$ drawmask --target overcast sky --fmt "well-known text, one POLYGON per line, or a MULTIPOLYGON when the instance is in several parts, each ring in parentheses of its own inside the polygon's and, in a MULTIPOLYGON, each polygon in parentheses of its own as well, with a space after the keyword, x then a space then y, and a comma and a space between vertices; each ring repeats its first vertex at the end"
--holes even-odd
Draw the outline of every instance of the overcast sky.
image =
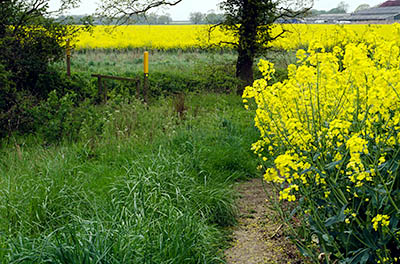
MULTIPOLYGON (((188 20, 190 13, 197 11, 205 13, 211 10, 219 11, 217 5, 222 0, 184 0, 176 6, 166 9, 158 10, 157 13, 168 13, 172 15, 173 20, 188 20)), ((101 0, 81 0, 81 7, 70 12, 72 14, 90 14, 94 12, 96 8, 96 3, 101 0)), ((337 6, 337 4, 342 0, 314 0, 314 8, 321 10, 328 10, 337 6)), ((346 1, 349 5, 349 11, 353 11, 358 5, 363 4, 368 4, 372 6, 384 2, 384 0, 352 0, 350 1, 346 1)), ((50 0, 51 8, 56 8, 59 4, 59 0, 50 0)))

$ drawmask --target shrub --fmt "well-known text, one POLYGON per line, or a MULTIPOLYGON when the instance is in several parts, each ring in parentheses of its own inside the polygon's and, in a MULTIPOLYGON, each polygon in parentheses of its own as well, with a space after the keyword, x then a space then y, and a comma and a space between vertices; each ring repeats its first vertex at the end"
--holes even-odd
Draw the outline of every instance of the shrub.
MULTIPOLYGON (((57 88, 64 89, 60 82, 54 83, 49 79, 57 80, 58 74, 54 77, 48 77, 54 73, 50 68, 50 64, 63 59, 65 44, 65 39, 67 36, 71 38, 77 32, 73 32, 71 27, 59 23, 50 17, 47 10, 48 6, 48 1, 36 1, 32 2, 18 0, 14 1, 2 1, 0 5, 0 11, 1 15, 0 20, 0 78, 8 81, 1 82, 0 91, 0 136, 15 129, 22 130, 25 125, 29 123, 25 115, 28 112, 18 104, 22 103, 25 107, 29 105, 33 102, 46 99, 49 92, 57 88)), ((69 3, 65 3, 67 7, 69 3)))
POLYGON ((104 107, 99 107, 93 104, 91 100, 79 101, 77 94, 72 91, 64 95, 60 95, 55 91, 51 91, 48 99, 31 108, 29 113, 32 115, 31 130, 43 138, 47 143, 58 142, 63 140, 74 141, 83 138, 87 139, 102 135, 104 131, 104 125, 108 122, 110 117, 109 113, 117 102, 114 102, 104 107))

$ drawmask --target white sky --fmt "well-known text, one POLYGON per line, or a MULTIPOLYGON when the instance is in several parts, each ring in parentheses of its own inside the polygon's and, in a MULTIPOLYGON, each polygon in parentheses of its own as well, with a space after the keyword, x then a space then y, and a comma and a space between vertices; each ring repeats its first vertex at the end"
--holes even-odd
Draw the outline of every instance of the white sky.
MULTIPOLYGON (((210 10, 214 10, 218 11, 218 4, 222 0, 184 0, 176 6, 172 7, 168 9, 164 8, 156 12, 159 13, 169 13, 174 20, 188 20, 190 13, 197 11, 205 13, 210 10)), ((90 14, 94 12, 96 8, 96 3, 101 0, 82 0, 80 8, 72 10, 70 13, 73 14, 90 14)), ((314 0, 314 8, 321 10, 328 10, 336 7, 341 0, 314 0)), ((361 4, 368 4, 372 6, 377 5, 385 1, 386 0, 348 0, 346 1, 349 5, 349 11, 353 11, 358 6, 361 4)), ((50 0, 50 7, 54 9, 59 5, 59 0, 50 0)))

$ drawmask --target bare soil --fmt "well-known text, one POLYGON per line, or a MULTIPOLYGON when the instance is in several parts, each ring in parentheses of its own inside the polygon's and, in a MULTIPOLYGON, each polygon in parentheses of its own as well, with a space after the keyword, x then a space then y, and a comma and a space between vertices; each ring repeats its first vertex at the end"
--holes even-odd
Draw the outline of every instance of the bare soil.
POLYGON ((238 184, 236 188, 240 195, 238 202, 239 212, 238 224, 234 227, 233 236, 232 247, 225 251, 226 261, 227 264, 244 264, 277 263, 294 264, 301 263, 300 257, 297 249, 284 234, 284 226, 281 222, 276 212, 269 208, 266 194, 264 189, 269 187, 263 183, 262 179, 258 178, 250 181, 238 184))

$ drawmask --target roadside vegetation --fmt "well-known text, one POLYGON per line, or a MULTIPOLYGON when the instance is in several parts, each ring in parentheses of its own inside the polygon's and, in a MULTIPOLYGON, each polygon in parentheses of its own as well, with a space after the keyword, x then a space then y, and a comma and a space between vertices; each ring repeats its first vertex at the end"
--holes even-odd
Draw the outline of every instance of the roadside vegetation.
MULTIPOLYGON (((181 99, 160 99, 147 107, 140 102, 112 102, 107 105, 87 110, 87 124, 78 131, 78 139, 72 142, 63 135, 54 143, 50 143, 46 136, 11 137, 4 141, 1 151, 1 192, 0 257, 2 263, 197 263, 221 263, 221 250, 224 244, 224 233, 222 227, 235 223, 234 191, 230 186, 237 180, 255 176, 256 163, 247 147, 257 136, 257 131, 247 125, 251 120, 251 115, 241 107, 241 100, 235 96, 218 94, 193 94, 181 99), (180 116, 175 109, 178 100, 185 100, 186 111, 180 116)), ((86 110, 82 108, 76 111, 80 113, 86 110)))

